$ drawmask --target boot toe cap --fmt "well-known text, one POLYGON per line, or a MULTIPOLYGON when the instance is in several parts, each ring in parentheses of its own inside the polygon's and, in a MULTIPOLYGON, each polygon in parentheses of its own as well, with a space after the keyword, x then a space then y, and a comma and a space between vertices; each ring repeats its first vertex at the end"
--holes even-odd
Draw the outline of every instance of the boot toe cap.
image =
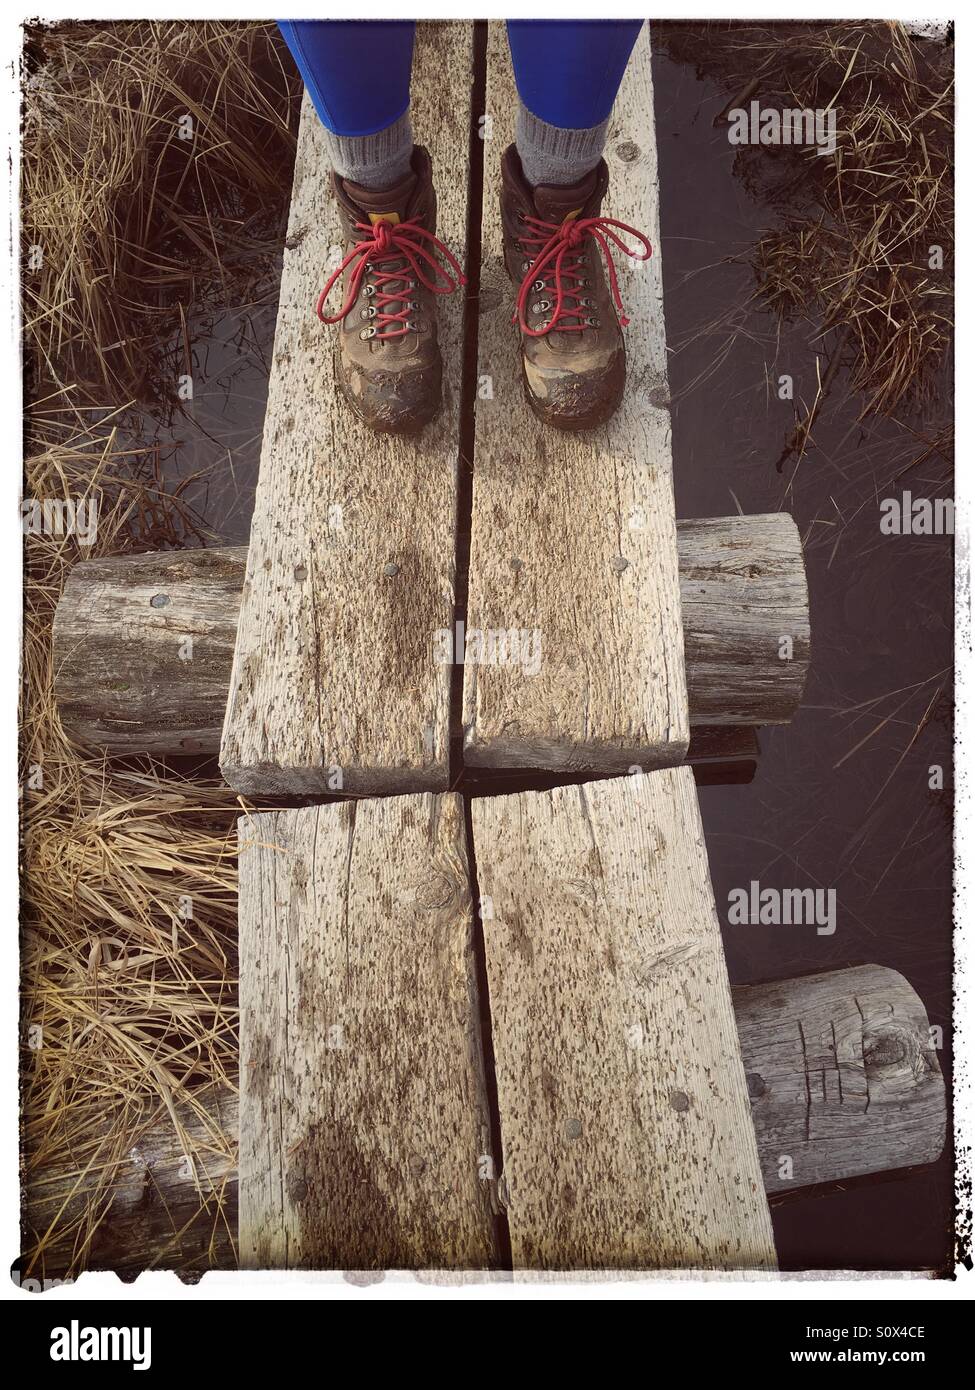
POLYGON ((346 364, 339 374, 343 392, 356 415, 371 428, 382 433, 413 434, 424 428, 438 412, 441 400, 441 372, 438 364, 424 365, 408 372, 398 371, 367 370, 354 364, 346 364))
POLYGON ((608 421, 620 406, 625 386, 625 353, 621 350, 612 355, 598 370, 574 370, 568 366, 564 368, 540 367, 526 358, 524 362, 524 385, 529 402, 536 416, 551 427, 573 431, 595 428, 608 421))

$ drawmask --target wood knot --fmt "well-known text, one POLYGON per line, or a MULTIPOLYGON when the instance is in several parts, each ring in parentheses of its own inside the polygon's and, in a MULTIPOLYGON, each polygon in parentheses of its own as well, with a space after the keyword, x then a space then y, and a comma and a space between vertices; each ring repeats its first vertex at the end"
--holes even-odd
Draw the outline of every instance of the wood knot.
POLYGON ((887 1028, 876 1032, 864 1034, 863 1045, 864 1064, 868 1071, 893 1068, 901 1069, 908 1065, 913 1071, 920 1052, 920 1047, 916 1036, 913 1032, 891 1028, 887 1028))

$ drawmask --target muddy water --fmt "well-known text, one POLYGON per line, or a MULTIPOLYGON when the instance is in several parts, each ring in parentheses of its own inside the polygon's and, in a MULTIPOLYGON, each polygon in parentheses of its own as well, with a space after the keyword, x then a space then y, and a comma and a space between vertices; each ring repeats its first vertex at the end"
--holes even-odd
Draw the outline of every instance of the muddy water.
MULTIPOLYGON (((781 326, 767 313, 746 307, 755 285, 748 266, 731 263, 775 217, 737 179, 727 135, 711 123, 730 95, 659 53, 655 65, 662 235, 678 516, 789 510, 804 537, 810 589, 814 661, 803 707, 790 727, 762 732, 760 761, 752 784, 702 787, 700 796, 715 891, 732 981, 744 983, 873 961, 901 971, 919 992, 932 1023, 944 1028, 943 1067, 950 1067, 951 947, 951 764, 952 546, 940 536, 884 536, 880 529, 880 500, 904 493, 936 499, 951 494, 950 462, 927 447, 940 419, 858 422, 862 401, 851 398, 839 372, 804 456, 775 467, 795 426, 795 405, 781 401, 770 384, 789 372, 807 402, 815 394, 817 345, 810 325, 781 326), (764 887, 835 890, 835 930, 826 935, 813 926, 730 926, 728 894, 756 880, 764 887), (944 790, 928 786, 933 766, 944 769, 944 790)), ((257 468, 275 311, 273 288, 258 302, 196 329, 193 347, 199 392, 181 417, 157 435, 168 476, 189 479, 188 492, 216 537, 226 543, 246 542, 257 468)), ((933 1268, 949 1260, 953 1194, 950 1158, 933 1169, 783 1201, 772 1210, 782 1267, 933 1268)), ((950 414, 947 377, 941 419, 950 414)))
MULTIPOLYGON (((737 179, 726 131, 712 125, 730 95, 659 53, 654 68, 661 183, 661 235, 670 366, 677 512, 682 517, 789 510, 803 535, 810 591, 813 666, 800 713, 789 727, 763 731, 757 773, 751 785, 703 787, 700 796, 715 893, 733 983, 788 976, 868 961, 890 966, 907 976, 947 1040, 941 1062, 947 1069, 951 999, 951 701, 953 557, 951 537, 881 534, 880 500, 904 494, 932 498, 951 495, 951 463, 936 452, 925 459, 928 441, 950 415, 948 378, 939 417, 857 423, 864 402, 850 395, 839 372, 804 457, 775 467, 795 426, 795 403, 780 400, 773 385, 784 372, 794 376, 796 399, 816 396, 816 344, 809 324, 781 327, 771 315, 746 308, 756 284, 747 265, 731 264, 775 219, 737 179), (814 927, 728 925, 728 892, 754 880, 764 887, 835 889, 836 931, 822 935, 814 927), (944 790, 929 788, 931 766, 944 768, 944 790)), ((773 1211, 782 1264, 907 1268, 939 1265, 947 1259, 952 1198, 949 1162, 937 1171, 813 1199, 796 1197, 773 1211)))

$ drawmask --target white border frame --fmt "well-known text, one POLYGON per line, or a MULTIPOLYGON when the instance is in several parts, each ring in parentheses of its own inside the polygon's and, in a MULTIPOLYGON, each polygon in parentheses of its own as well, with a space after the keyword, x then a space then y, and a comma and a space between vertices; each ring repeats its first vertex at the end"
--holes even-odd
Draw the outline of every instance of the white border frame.
MULTIPOLYGON (((810 1272, 761 1276, 663 1272, 648 1276, 465 1277, 465 1282, 420 1282, 414 1275, 394 1273, 367 1287, 352 1286, 339 1274, 213 1272, 195 1286, 184 1286, 173 1273, 149 1272, 125 1286, 112 1274, 90 1274, 45 1296, 60 1303, 95 1297, 114 1302, 178 1300, 340 1300, 393 1301, 438 1298, 458 1301, 527 1299, 718 1300, 747 1298, 789 1302, 810 1299, 972 1299, 973 1276, 960 1269, 954 1281, 934 1279, 926 1272, 880 1273, 810 1272)), ((956 546, 955 923, 954 1108, 959 1204, 970 1201, 973 1144, 971 949, 967 928, 973 916, 972 789, 968 765, 972 735, 971 703, 975 682, 971 604, 971 481, 967 467, 956 467, 955 498, 956 546)), ((19 1251, 19 974, 16 738, 5 739, 0 760, 0 868, 6 927, 0 946, 0 978, 4 983, 7 1050, 0 1071, 0 1250, 11 1260, 19 1251)), ((5 224, 11 255, 4 280, 7 331, 2 341, 2 418, 19 441, 22 412, 19 287, 19 159, 21 26, 29 17, 5 14, 0 20, 3 61, 2 106, 10 173, 5 189, 5 224)), ((3 664, 0 693, 8 730, 16 727, 21 637, 22 533, 19 521, 22 459, 4 469, 4 543, 0 545, 0 578, 6 646, 19 660, 3 664)), ((43 20, 130 18, 184 18, 186 6, 104 0, 79 15, 77 5, 45 4, 43 20)), ((783 18, 781 1, 697 6, 670 1, 660 19, 783 18)), ((944 6, 921 2, 906 16, 890 13, 890 5, 833 3, 821 14, 788 15, 792 19, 882 18, 931 23, 944 22, 944 6)), ((424 6, 419 18, 472 19, 538 16, 541 8, 514 2, 504 6, 435 1, 424 6)), ((958 318, 956 383, 965 381, 973 300, 964 255, 956 261, 958 318)), ((360 0, 357 5, 328 6, 328 18, 415 17, 409 5, 360 0)), ((192 18, 267 19, 269 6, 238 0, 234 5, 213 5, 192 18)), ((967 47, 968 16, 956 24, 956 78, 965 91, 974 66, 967 47)), ((972 103, 962 103, 955 129, 956 151, 967 157, 975 132, 972 103)), ((971 224, 971 184, 956 176, 960 247, 971 224)), ((959 458, 970 458, 971 430, 966 414, 958 418, 959 458)), ((298 1, 287 6, 289 17, 320 17, 324 6, 298 1)), ((645 17, 648 6, 622 0, 612 8, 618 17, 645 17)), ((570 0, 559 8, 560 16, 584 15, 592 7, 570 0)), ((4 1280, 3 1299, 37 1297, 4 1280)))

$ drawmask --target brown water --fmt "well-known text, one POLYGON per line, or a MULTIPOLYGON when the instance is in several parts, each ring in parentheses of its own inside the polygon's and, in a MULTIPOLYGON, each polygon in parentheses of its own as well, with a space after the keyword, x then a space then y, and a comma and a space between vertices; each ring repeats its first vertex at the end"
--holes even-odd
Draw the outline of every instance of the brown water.
MULTIPOLYGON (((715 892, 732 982, 743 983, 874 961, 901 971, 917 989, 932 1023, 944 1029, 943 1069, 950 1071, 952 872, 951 770, 952 543, 943 536, 883 536, 879 500, 904 491, 931 498, 951 495, 951 462, 927 444, 951 413, 948 375, 938 418, 858 422, 862 401, 851 399, 840 370, 803 458, 775 467, 795 426, 795 405, 780 401, 768 384, 785 371, 795 378, 797 399, 815 395, 817 345, 809 323, 781 326, 771 315, 746 306, 755 285, 750 270, 727 259, 744 252, 776 216, 737 179, 726 132, 711 123, 731 95, 659 53, 655 58, 657 136, 660 162, 662 245, 673 411, 677 511, 683 517, 789 510, 804 537, 810 592, 814 660, 803 706, 791 726, 761 733, 761 756, 751 784, 702 787, 700 797, 715 892), (729 926, 728 893, 754 880, 764 887, 835 889, 838 921, 833 935, 818 935, 815 926, 729 926), (944 790, 929 790, 929 768, 944 768, 944 790)), ((193 478, 188 493, 223 543, 246 542, 257 469, 275 312, 273 284, 255 303, 193 327, 197 398, 172 425, 155 432, 169 477, 193 478)), ((950 1259, 953 1212, 952 1164, 949 1153, 934 1167, 782 1200, 772 1208, 782 1267, 942 1268, 950 1259)))
MULTIPOLYGON (((949 1067, 951 991, 951 669, 953 657, 953 549, 950 537, 881 535, 879 501, 910 489, 916 497, 950 496, 951 462, 936 452, 926 459, 927 441, 951 413, 949 379, 938 418, 857 423, 863 400, 851 399, 840 371, 803 459, 775 469, 795 425, 794 404, 780 400, 767 383, 791 372, 798 399, 816 396, 816 347, 809 323, 781 328, 771 315, 746 309, 755 281, 746 265, 724 263, 747 248, 775 218, 736 179, 726 131, 711 124, 730 95, 658 52, 654 68, 661 181, 662 248, 673 411, 674 464, 678 516, 789 510, 804 540, 810 595, 813 662, 803 704, 791 726, 763 732, 757 775, 748 787, 702 787, 700 797, 715 892, 734 984, 873 961, 904 973, 947 1038, 941 1065, 949 1067), (728 891, 757 879, 764 886, 836 889, 837 925, 833 935, 819 935, 814 927, 727 926, 728 891), (931 765, 944 768, 945 790, 929 790, 931 765)), ((948 1260, 952 1212, 951 1164, 948 1158, 936 1169, 842 1194, 791 1199, 773 1212, 782 1265, 920 1268, 948 1260)))

